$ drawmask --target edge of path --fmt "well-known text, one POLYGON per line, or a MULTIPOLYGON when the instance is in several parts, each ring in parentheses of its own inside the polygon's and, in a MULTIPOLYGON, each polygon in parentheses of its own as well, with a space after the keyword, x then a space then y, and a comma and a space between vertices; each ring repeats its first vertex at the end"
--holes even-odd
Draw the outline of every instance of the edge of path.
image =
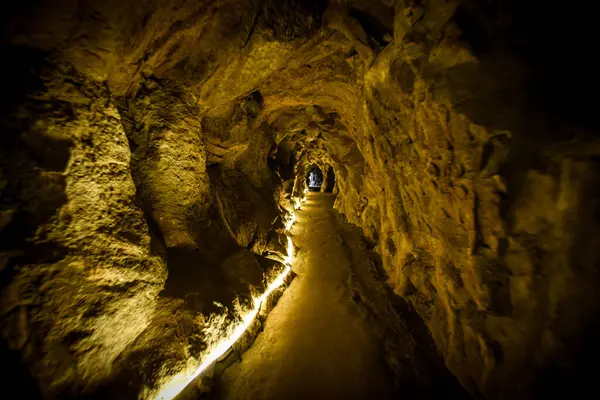
POLYGON ((366 318, 374 327, 373 332, 378 332, 384 359, 398 393, 407 398, 431 399, 436 398, 469 399, 473 398, 446 367, 429 331, 420 317, 407 301, 398 296, 386 282, 387 278, 379 255, 367 241, 359 228, 351 224, 338 211, 333 210, 334 223, 337 228, 340 241, 351 259, 351 272, 347 283, 352 293, 352 298, 357 304, 366 318))

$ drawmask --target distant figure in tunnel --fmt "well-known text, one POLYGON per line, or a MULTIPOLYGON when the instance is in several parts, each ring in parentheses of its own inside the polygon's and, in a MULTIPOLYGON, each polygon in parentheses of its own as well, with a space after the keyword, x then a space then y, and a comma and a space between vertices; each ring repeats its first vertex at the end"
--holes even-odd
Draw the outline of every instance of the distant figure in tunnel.
POLYGON ((316 173, 312 172, 309 175, 309 185, 313 187, 314 187, 318 186, 317 182, 317 178, 316 173))
POLYGON ((323 181, 323 175, 319 167, 312 167, 309 172, 307 176, 308 186, 310 191, 320 191, 323 181))

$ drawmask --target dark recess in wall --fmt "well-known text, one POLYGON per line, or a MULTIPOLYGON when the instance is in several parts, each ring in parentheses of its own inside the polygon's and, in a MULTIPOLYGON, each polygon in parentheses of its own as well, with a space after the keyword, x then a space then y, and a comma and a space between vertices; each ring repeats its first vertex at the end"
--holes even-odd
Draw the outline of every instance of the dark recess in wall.
POLYGON ((326 186, 324 192, 329 193, 333 192, 335 185, 336 181, 335 174, 333 168, 332 166, 328 167, 327 173, 326 186))
MULTIPOLYGON (((360 10, 356 8, 351 8, 348 14, 358 20, 367 33, 372 39, 376 40, 378 44, 382 46, 386 44, 386 40, 383 38, 387 35, 390 35, 390 38, 393 34, 393 31, 384 25, 380 20, 368 13, 364 11, 360 10)), ((394 10, 390 9, 390 15, 393 15, 393 11, 394 10)))

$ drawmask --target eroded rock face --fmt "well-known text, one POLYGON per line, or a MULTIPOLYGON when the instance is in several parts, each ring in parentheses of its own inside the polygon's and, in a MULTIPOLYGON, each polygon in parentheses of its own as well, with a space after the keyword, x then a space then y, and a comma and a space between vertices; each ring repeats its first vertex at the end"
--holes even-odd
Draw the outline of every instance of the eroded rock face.
MULTIPOLYGON (((364 77, 365 98, 356 111, 359 116, 358 141, 364 159, 359 168, 338 167, 340 192, 337 207, 377 242, 389 275, 389 281, 399 294, 409 299, 428 325, 448 365, 465 386, 488 397, 539 396, 561 386, 551 378, 559 373, 573 379, 572 370, 586 368, 582 350, 596 348, 584 332, 596 329, 597 298, 594 287, 598 284, 596 220, 592 216, 596 210, 597 161, 592 157, 567 151, 574 142, 593 144, 595 140, 585 128, 566 128, 565 114, 552 116, 530 112, 538 105, 524 89, 538 72, 512 53, 481 52, 465 33, 457 35, 467 22, 477 24, 481 22, 462 7, 453 16, 442 8, 423 13, 421 22, 409 22, 404 16, 420 14, 397 6, 395 25, 411 26, 408 33, 395 27, 396 40, 382 51, 364 77), (512 377, 519 376, 519 384, 510 384, 512 377), (553 118, 554 126, 548 126, 545 118, 553 118)), ((584 372, 571 382, 584 382, 584 372)))
POLYGON ((2 192, 2 211, 4 218, 2 247, 2 272, 4 277, 13 276, 2 292, 3 336, 8 348, 19 351, 46 394, 51 397, 66 389, 85 390, 87 383, 110 377, 113 362, 149 324, 167 274, 163 261, 151 252, 149 235, 141 210, 134 205, 135 188, 130 171, 130 151, 117 109, 105 87, 82 76, 70 67, 59 64, 40 70, 40 83, 7 118, 3 138, 2 170, 6 180, 2 192))
POLYGON ((212 201, 210 184, 206 164, 206 155, 201 138, 200 123, 198 116, 200 109, 185 91, 176 88, 160 87, 158 83, 148 79, 145 83, 147 94, 144 89, 139 90, 136 97, 128 102, 128 114, 132 122, 129 132, 129 137, 132 148, 132 157, 131 170, 138 189, 137 193, 143 208, 159 226, 167 247, 196 247, 192 231, 194 223, 205 215, 212 201))
POLYGON ((338 3, 289 1, 88 1, 82 2, 39 2, 6 15, 6 52, 19 62, 4 75, 15 75, 14 90, 3 94, 2 151, 0 175, 2 296, 2 335, 6 348, 18 353, 47 397, 65 390, 87 391, 120 373, 151 386, 161 365, 174 370, 203 345, 180 338, 198 333, 193 317, 213 311, 206 303, 248 297, 259 270, 285 254, 282 217, 303 194, 309 165, 335 169, 336 208, 378 245, 391 287, 413 305, 427 325, 448 367, 473 394, 494 398, 526 398, 585 381, 584 353, 595 354, 587 335, 596 325, 599 247, 597 231, 598 143, 589 109, 570 88, 592 83, 584 60, 566 63, 552 58, 558 43, 584 50, 585 23, 578 23, 567 33, 557 33, 535 5, 507 5, 470 1, 350 1, 338 3), (161 334, 173 345, 159 356, 148 356, 163 343, 161 334), (141 379, 130 366, 153 365, 141 379), (239 268, 249 273, 239 280, 239 268))

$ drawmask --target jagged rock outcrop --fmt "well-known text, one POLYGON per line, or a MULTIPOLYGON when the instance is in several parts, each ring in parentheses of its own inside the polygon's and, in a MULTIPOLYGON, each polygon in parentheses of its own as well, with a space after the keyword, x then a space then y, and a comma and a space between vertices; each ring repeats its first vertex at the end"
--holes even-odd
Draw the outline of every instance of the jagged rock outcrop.
MULTIPOLYGON (((598 126, 589 105, 573 90, 594 85, 585 24, 576 10, 558 10, 548 5, 457 0, 313 1, 90 1, 33 4, 5 13, 5 52, 14 65, 4 65, 12 87, 2 95, 2 150, 0 160, 0 203, 3 354, 20 360, 49 398, 62 391, 87 392, 113 377, 135 357, 141 360, 163 343, 157 336, 177 337, 169 351, 145 365, 180 364, 203 344, 179 339, 197 333, 193 315, 215 311, 209 302, 248 299, 258 271, 273 268, 268 258, 281 260, 285 251, 282 218, 303 194, 309 165, 332 166, 335 173, 336 208, 377 244, 391 287, 412 304, 428 328, 447 366, 473 394, 493 398, 528 398, 588 382, 584 363, 598 354, 592 338, 597 326, 598 244, 598 126), (571 48, 578 61, 554 56, 561 48, 571 48), (555 29, 551 21, 561 13, 570 29, 555 29), (239 267, 250 275, 239 280, 239 267)), ((133 377, 151 386, 157 378, 147 376, 133 377)))

